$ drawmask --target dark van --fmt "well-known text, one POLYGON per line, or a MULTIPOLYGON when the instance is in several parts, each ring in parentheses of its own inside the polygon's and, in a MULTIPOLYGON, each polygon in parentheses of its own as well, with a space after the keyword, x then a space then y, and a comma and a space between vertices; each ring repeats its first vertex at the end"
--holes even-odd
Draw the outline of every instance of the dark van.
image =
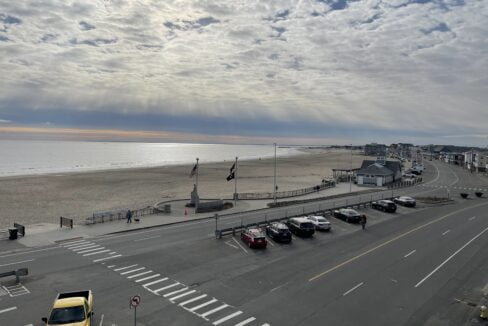
POLYGON ((304 217, 296 217, 294 218, 290 218, 287 223, 288 226, 291 232, 298 236, 303 237, 309 237, 313 235, 315 231, 315 227, 314 224, 304 217))

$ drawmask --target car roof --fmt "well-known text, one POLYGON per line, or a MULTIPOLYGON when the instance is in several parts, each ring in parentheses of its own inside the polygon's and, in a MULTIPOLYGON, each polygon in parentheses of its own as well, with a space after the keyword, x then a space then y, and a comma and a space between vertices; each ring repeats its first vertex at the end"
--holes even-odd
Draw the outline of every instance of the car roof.
POLYGON ((349 208, 344 208, 339 210, 342 211, 340 212, 351 214, 356 214, 360 215, 359 214, 356 210, 349 208))
POLYGON ((400 196, 399 199, 410 200, 415 200, 411 197, 407 196, 400 196))
POLYGON ((388 203, 393 203, 393 201, 389 200, 380 200, 381 202, 388 203))
POLYGON ((306 222, 310 223, 310 221, 305 217, 293 217, 295 218, 290 218, 290 220, 293 220, 299 223, 303 223, 306 222))

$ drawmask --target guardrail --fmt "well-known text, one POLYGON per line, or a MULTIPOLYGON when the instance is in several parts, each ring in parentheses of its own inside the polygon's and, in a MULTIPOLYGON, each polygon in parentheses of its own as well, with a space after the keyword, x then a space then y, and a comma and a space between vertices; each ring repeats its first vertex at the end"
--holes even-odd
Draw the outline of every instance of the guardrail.
MULTIPOLYGON (((299 196, 317 192, 321 190, 330 188, 335 187, 335 183, 331 181, 327 181, 319 185, 311 187, 296 190, 288 191, 276 192, 276 198, 286 198, 299 196)), ((272 192, 268 192, 264 193, 238 193, 238 199, 242 200, 263 199, 273 199, 275 194, 272 192)))
POLYGON ((66 218, 61 216, 60 219, 60 228, 64 227, 62 226, 70 227, 72 230, 73 226, 73 219, 66 218))
MULTIPOLYGON (((93 224, 109 222, 110 221, 126 219, 126 214, 129 209, 122 209, 118 210, 112 211, 93 213, 91 217, 86 218, 85 224, 93 224)), ((155 214, 160 211, 151 206, 141 209, 131 210, 133 219, 134 218, 140 217, 155 214)))

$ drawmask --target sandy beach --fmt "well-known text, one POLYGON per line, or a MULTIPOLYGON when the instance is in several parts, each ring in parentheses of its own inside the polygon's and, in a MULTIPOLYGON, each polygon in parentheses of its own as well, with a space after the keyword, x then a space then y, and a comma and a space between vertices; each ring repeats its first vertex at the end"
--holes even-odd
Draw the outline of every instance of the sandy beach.
MULTIPOLYGON (((164 200, 189 198, 195 180, 189 177, 192 165, 182 165, 151 168, 144 168, 78 173, 0 178, 0 230, 11 226, 16 222, 26 225, 41 223, 58 223, 60 216, 71 218, 77 223, 81 223, 95 212, 127 208, 135 209, 149 206, 164 200)), ((323 178, 332 175, 332 168, 350 168, 351 152, 342 150, 308 149, 301 155, 277 158, 277 183, 280 191, 293 190, 318 185, 323 178)), ((270 159, 238 161, 238 192, 273 192, 274 159, 270 159)), ((226 182, 232 162, 208 163, 200 161, 199 174, 199 194, 201 198, 231 198, 234 190, 234 181, 226 182)), ((352 159, 353 167, 359 167, 363 159, 369 158, 354 152, 352 159)))

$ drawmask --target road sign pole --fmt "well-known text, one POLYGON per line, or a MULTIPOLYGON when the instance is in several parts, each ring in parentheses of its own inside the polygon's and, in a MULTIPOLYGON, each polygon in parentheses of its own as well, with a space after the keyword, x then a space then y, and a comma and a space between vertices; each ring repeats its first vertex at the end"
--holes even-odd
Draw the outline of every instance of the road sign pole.
POLYGON ((137 319, 136 315, 137 317, 136 310, 137 312, 137 307, 134 307, 134 326, 136 326, 136 317, 137 319))

